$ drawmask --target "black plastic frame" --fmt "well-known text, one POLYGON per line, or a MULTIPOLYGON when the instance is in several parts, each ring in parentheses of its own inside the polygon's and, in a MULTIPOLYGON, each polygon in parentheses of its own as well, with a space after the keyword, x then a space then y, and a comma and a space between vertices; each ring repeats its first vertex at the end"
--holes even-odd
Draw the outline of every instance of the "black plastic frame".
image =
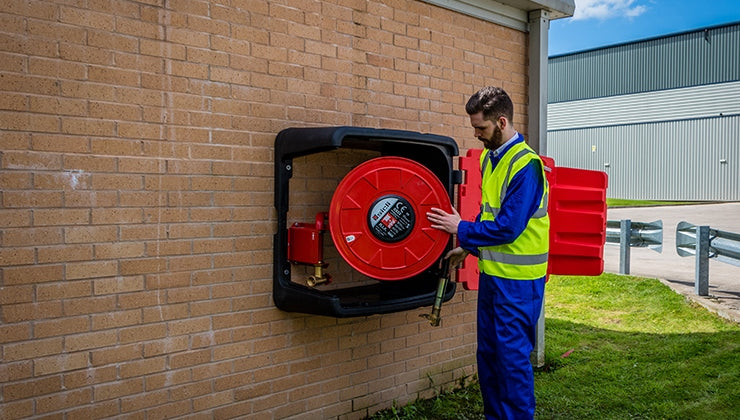
MULTIPOLYGON (((450 137, 408 131, 342 126, 331 127, 288 128, 278 133, 275 142, 275 206, 277 210, 277 231, 274 237, 273 296, 276 307, 286 311, 338 317, 362 316, 403 311, 433 305, 441 273, 436 263, 422 273, 409 279, 396 281, 381 281, 376 284, 324 291, 291 282, 291 264, 287 258, 287 215, 289 208, 289 181, 293 174, 293 158, 344 148, 379 151, 382 156, 398 156, 415 160, 435 173, 447 190, 452 202, 454 185, 461 183, 461 173, 453 169, 453 159, 459 152, 456 142, 450 137)), ((454 297, 456 287, 455 282, 449 282, 444 295, 444 302, 454 297)))

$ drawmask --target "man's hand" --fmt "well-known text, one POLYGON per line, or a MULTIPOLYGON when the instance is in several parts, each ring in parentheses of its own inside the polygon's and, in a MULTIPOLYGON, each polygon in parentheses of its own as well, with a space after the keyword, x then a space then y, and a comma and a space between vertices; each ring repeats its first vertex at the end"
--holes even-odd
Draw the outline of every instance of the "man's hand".
POLYGON ((437 208, 431 208, 431 211, 426 213, 428 220, 432 223, 431 227, 440 230, 453 234, 457 234, 458 225, 462 218, 453 206, 452 211, 454 213, 448 213, 441 209, 437 208))
POLYGON ((456 247, 447 253, 444 258, 449 259, 449 267, 450 273, 462 263, 469 254, 469 252, 460 247, 456 247))

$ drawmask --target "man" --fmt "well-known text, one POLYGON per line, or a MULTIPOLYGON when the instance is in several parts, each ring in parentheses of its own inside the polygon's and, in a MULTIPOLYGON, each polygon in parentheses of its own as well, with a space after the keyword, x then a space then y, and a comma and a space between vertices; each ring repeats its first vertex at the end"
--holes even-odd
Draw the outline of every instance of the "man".
POLYGON ((478 257, 480 274, 477 316, 478 345, 477 356, 479 377, 484 404, 484 413, 487 419, 533 419, 535 409, 534 380, 530 357, 535 341, 535 330, 543 299, 549 244, 549 218, 547 214, 547 200, 548 188, 541 160, 513 127, 513 103, 504 90, 497 87, 485 87, 472 96, 465 106, 476 136, 486 146, 481 156, 482 188, 481 212, 474 222, 462 221, 455 208, 451 214, 434 207, 427 215, 433 227, 457 235, 459 246, 445 256, 450 259, 450 267, 456 267, 470 252, 478 257))

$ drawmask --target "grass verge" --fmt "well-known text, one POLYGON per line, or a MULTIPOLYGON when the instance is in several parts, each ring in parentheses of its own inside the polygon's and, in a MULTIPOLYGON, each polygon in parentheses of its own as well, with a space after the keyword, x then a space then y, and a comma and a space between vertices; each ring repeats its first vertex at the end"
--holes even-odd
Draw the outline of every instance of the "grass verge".
POLYGON ((664 206, 683 205, 687 205, 702 204, 702 202, 674 201, 666 201, 644 200, 621 199, 615 198, 607 198, 606 202, 608 208, 625 207, 645 207, 664 206))
MULTIPOLYGON (((552 276, 546 290, 546 365, 535 373, 535 390, 537 398, 536 419, 700 419, 713 418, 736 419, 740 416, 740 325, 725 320, 687 301, 657 280, 611 274, 595 277, 552 276)), ((473 380, 441 393, 436 398, 415 401, 403 407, 393 407, 375 414, 371 419, 483 419, 479 385, 473 380)))

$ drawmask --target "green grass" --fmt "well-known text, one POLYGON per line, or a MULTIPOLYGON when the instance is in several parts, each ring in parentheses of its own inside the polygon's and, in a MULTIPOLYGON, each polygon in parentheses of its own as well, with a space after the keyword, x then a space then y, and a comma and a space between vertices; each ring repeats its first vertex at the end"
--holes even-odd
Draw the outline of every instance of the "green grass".
POLYGON ((619 198, 607 198, 607 207, 613 208, 618 207, 647 207, 660 206, 679 205, 702 204, 699 202, 677 201, 667 201, 645 200, 617 199, 619 198))
MULTIPOLYGON (((725 320, 687 301, 657 280, 603 273, 600 277, 578 277, 552 276, 546 290, 546 363, 534 376, 537 401, 536 419, 740 419, 740 325, 725 320)), ((372 420, 401 419, 482 419, 482 404, 477 382, 473 379, 428 400, 419 400, 402 407, 393 407, 373 415, 372 420)))

